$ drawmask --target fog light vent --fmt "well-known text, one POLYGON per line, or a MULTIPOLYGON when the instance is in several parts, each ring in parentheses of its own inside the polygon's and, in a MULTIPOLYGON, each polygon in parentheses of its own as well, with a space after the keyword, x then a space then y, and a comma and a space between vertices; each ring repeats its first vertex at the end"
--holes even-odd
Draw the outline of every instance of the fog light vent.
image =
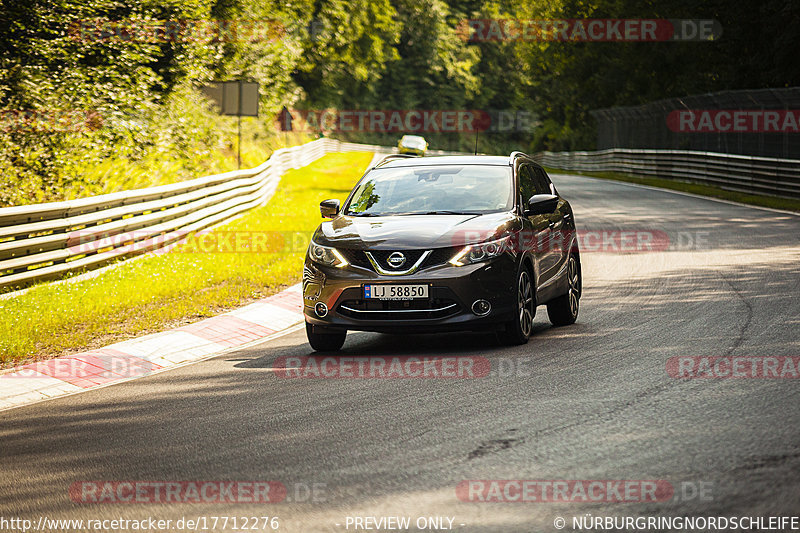
POLYGON ((488 301, 481 299, 475 301, 472 305, 472 311, 475 315, 480 316, 485 316, 489 314, 491 310, 491 305, 488 301))
POLYGON ((315 312, 317 316, 321 318, 326 316, 328 313, 328 308, 325 303, 319 302, 315 305, 315 312))

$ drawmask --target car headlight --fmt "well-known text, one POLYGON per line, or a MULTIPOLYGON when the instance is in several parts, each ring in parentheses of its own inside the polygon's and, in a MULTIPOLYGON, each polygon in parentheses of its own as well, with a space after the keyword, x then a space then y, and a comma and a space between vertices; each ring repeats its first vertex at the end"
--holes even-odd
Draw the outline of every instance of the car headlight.
POLYGON ((479 244, 467 245, 452 258, 449 263, 455 266, 463 266, 488 260, 497 257, 507 251, 511 237, 506 236, 500 239, 479 244))
POLYGON ((309 257, 315 262, 327 266, 342 268, 348 265, 349 263, 339 251, 334 248, 323 246, 311 241, 309 249, 309 257))

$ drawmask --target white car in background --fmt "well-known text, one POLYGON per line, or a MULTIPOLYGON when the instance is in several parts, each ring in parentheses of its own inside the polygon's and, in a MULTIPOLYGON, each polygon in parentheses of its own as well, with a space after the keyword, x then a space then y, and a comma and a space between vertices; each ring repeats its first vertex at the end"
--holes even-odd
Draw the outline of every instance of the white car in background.
POLYGON ((424 156, 429 145, 423 137, 415 135, 405 135, 398 141, 398 149, 400 154, 409 154, 421 156, 424 156))

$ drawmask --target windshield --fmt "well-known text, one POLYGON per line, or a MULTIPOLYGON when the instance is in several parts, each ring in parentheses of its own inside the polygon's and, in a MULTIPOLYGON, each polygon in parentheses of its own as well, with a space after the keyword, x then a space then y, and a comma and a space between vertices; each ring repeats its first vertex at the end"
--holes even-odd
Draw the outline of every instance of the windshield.
POLYGON ((377 169, 371 172, 359 185, 344 210, 345 215, 368 216, 427 214, 480 214, 510 210, 513 206, 513 193, 511 167, 482 165, 455 165, 451 166, 427 166, 377 169))
POLYGON ((404 136, 401 140, 401 142, 404 146, 422 148, 425 146, 425 142, 424 138, 416 136, 404 136))

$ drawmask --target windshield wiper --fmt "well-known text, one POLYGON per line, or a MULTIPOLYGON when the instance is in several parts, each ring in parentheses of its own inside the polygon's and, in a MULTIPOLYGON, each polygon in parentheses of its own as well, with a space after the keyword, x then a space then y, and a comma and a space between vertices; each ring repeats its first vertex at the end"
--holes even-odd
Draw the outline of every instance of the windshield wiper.
POLYGON ((439 211, 419 212, 399 212, 377 213, 345 213, 346 216, 361 217, 371 217, 394 216, 419 215, 479 215, 482 213, 460 211, 438 210, 439 211))
POLYGON ((430 211, 422 214, 427 215, 441 215, 439 214, 446 215, 480 215, 481 213, 461 211, 440 210, 436 211, 430 211))

